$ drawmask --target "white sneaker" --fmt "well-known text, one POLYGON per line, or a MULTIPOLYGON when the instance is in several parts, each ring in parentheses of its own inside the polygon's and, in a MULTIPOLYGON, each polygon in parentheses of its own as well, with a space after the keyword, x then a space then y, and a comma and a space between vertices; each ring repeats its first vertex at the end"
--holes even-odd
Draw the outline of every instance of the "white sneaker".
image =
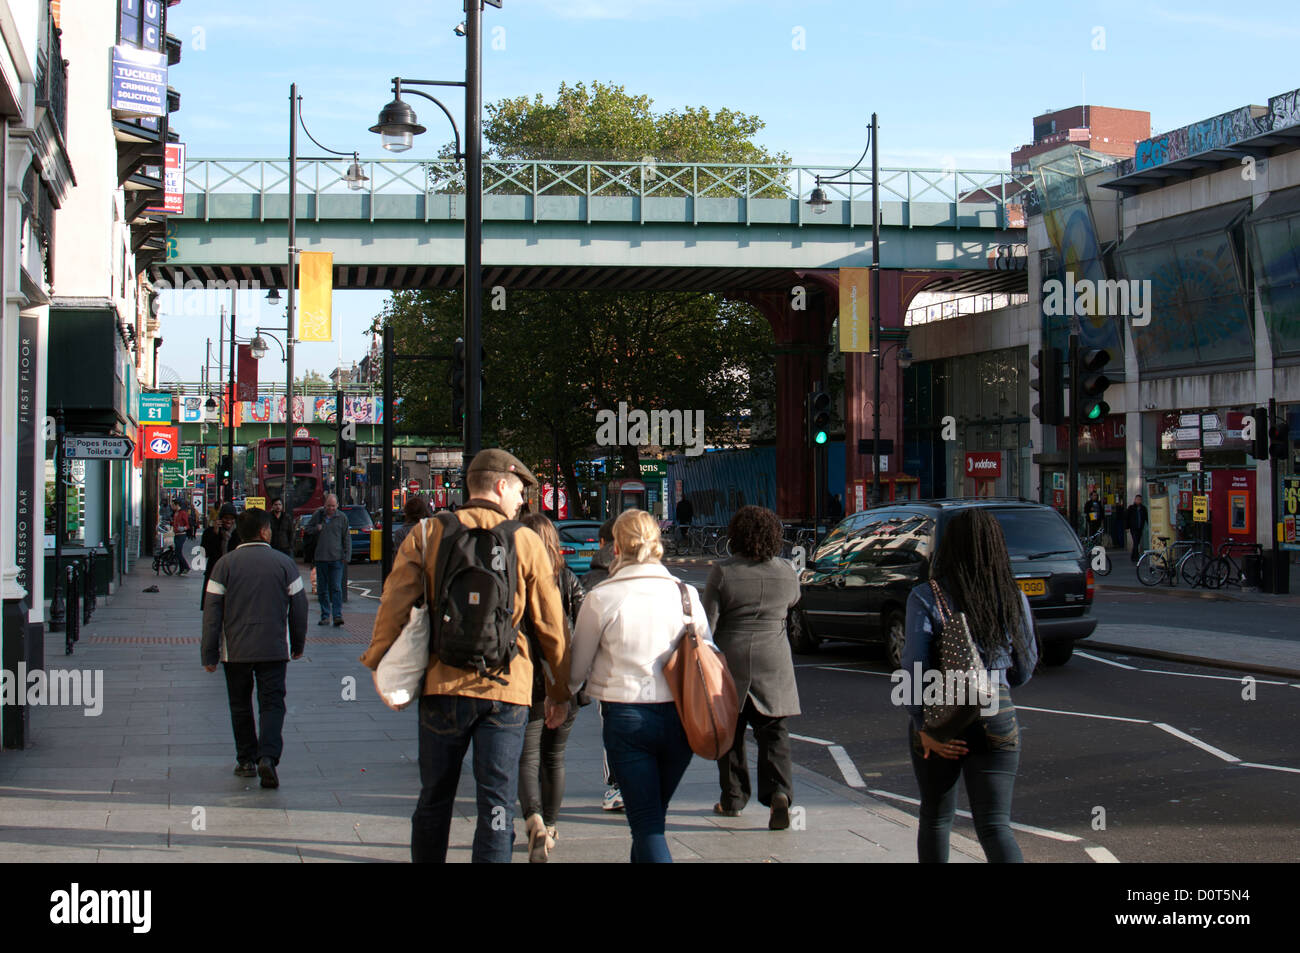
POLYGON ((611 787, 604 794, 602 806, 603 810, 612 812, 624 810, 624 804, 620 789, 617 787, 611 787))

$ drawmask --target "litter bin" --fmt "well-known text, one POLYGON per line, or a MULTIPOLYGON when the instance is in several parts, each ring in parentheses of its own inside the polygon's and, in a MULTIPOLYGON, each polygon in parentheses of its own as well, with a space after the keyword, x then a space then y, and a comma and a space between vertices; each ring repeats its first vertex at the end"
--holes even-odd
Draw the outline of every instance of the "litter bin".
POLYGON ((1262 589, 1264 585, 1263 576, 1264 559, 1268 557, 1252 553, 1248 553, 1242 557, 1242 570, 1244 578, 1244 585, 1262 589))
POLYGON ((1263 555, 1261 570, 1261 590, 1267 593, 1288 594, 1290 590, 1289 583, 1290 559, 1288 552, 1279 552, 1278 557, 1280 576, 1277 577, 1275 587, 1275 578, 1273 565, 1273 554, 1271 550, 1266 550, 1263 555))

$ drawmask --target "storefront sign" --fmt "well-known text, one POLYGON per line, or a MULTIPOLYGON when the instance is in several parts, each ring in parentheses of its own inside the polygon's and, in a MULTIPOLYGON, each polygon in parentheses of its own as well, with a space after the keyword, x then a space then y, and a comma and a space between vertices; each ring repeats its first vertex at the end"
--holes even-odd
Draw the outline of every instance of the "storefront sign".
POLYGON ((120 45, 112 48, 111 71, 110 108, 120 118, 149 117, 161 117, 167 114, 167 59, 165 54, 124 45, 120 45))
POLYGON ((41 594, 33 593, 34 577, 36 527, 44 502, 36 503, 35 468, 38 427, 43 423, 36 399, 37 370, 39 366, 40 321, 37 317, 18 315, 17 378, 17 407, 16 476, 14 484, 14 498, 16 519, 15 561, 19 571, 17 582, 28 591, 29 619, 41 617, 41 594))
POLYGON ((171 423, 172 398, 170 394, 142 394, 139 397, 138 421, 143 425, 160 424, 165 425, 171 423))
POLYGON ((167 214, 182 214, 184 210, 185 145, 181 143, 167 143, 165 147, 164 182, 164 206, 147 208, 145 212, 167 214))
POLYGON ((142 437, 144 459, 157 459, 174 460, 178 459, 179 443, 179 427, 171 426, 167 427, 144 427, 142 437))
POLYGON ((1300 477, 1286 476, 1282 482, 1282 491, 1280 499, 1282 549, 1293 551, 1300 551, 1300 541, 1297 537, 1297 523, 1300 519, 1300 477))
POLYGON ((980 480, 993 480, 1002 477, 1002 454, 998 452, 966 452, 965 457, 965 476, 980 480))

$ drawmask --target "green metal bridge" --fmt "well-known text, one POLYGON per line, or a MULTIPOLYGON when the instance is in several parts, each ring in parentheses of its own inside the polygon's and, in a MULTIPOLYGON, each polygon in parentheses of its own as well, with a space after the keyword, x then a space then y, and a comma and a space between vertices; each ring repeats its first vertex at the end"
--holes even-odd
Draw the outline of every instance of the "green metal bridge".
MULTIPOLYGON (((725 293, 788 290, 802 272, 871 265, 871 190, 860 185, 823 185, 832 204, 820 215, 806 204, 817 174, 832 175, 840 170, 821 166, 537 161, 484 162, 483 232, 484 287, 592 290, 693 290, 725 293)), ((353 192, 343 181, 349 160, 298 162, 298 247, 334 253, 334 282, 337 289, 459 288, 464 256, 464 193, 460 168, 451 162, 385 159, 362 162, 366 188, 353 192)), ((1023 291, 1025 272, 997 268, 998 249, 1024 243, 1024 204, 1029 177, 1003 171, 881 169, 881 267, 891 269, 952 271, 952 280, 932 289, 967 293, 1023 291)), ((185 211, 167 221, 167 260, 153 271, 174 286, 184 281, 245 281, 285 288, 289 169, 287 160, 197 158, 187 161, 185 211)))

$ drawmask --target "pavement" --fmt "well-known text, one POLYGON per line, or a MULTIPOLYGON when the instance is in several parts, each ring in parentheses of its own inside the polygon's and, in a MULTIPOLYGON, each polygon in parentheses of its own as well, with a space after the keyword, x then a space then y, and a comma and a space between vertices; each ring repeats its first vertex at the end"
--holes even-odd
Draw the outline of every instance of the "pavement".
MULTIPOLYGON (((70 657, 64 655, 62 633, 46 636, 46 668, 102 671, 101 713, 88 716, 81 707, 31 707, 30 746, 0 753, 0 857, 9 862, 286 862, 409 861, 410 818, 419 790, 416 711, 391 712, 379 701, 358 658, 368 642, 376 603, 354 588, 342 628, 319 628, 314 605, 305 657, 290 663, 280 789, 263 791, 256 780, 233 777, 234 751, 223 675, 203 671, 199 657, 201 575, 158 577, 142 562, 109 601, 102 600, 70 657)), ((891 805, 796 765, 791 830, 767 831, 768 811, 754 802, 736 819, 711 814, 719 792, 715 765, 696 757, 672 800, 667 829, 670 850, 678 862, 915 862, 916 820, 891 805)), ((567 787, 553 862, 626 862, 631 845, 625 816, 604 811, 599 715, 589 706, 576 721, 567 749, 567 787)), ((474 787, 468 764, 460 782, 448 860, 468 863, 475 822, 474 787)), ((979 862, 985 859, 977 842, 953 832, 952 861, 979 862)), ((526 863, 526 837, 517 818, 515 860, 526 863)))

